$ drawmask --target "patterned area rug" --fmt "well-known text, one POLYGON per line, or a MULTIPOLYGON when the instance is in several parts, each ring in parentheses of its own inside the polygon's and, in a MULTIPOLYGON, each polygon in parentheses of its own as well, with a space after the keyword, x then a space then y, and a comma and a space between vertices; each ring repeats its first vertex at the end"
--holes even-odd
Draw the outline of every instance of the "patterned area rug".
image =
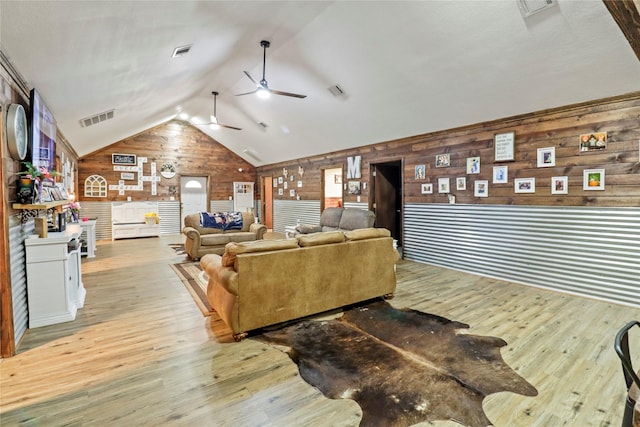
POLYGON ((482 400, 489 394, 507 391, 528 396, 537 396, 537 390, 504 362, 499 349, 508 344, 500 338, 461 333, 468 325, 430 314, 408 309, 395 309, 386 302, 374 302, 362 307, 351 308, 338 320, 320 321, 308 320, 271 332, 267 332, 257 338, 286 348, 291 359, 297 364, 302 378, 330 399, 347 398, 356 401, 362 409, 363 415, 360 426, 383 426, 404 427, 423 422, 430 423, 437 420, 452 420, 469 427, 484 427, 492 424, 483 411, 482 400))
POLYGON ((206 276, 200 267, 199 262, 185 262, 171 265, 172 268, 177 275, 181 280, 191 295, 194 301, 205 317, 212 315, 215 311, 208 302, 206 291, 207 291, 207 280, 206 276))

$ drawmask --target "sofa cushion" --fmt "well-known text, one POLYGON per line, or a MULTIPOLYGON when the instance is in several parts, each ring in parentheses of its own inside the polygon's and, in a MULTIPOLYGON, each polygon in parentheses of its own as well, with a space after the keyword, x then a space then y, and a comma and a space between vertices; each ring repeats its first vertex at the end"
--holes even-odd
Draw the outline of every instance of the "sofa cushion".
POLYGON ((339 224, 339 229, 344 230, 352 230, 364 228, 369 228, 373 227, 375 220, 375 214, 371 211, 354 208, 349 209, 344 209, 339 224))
POLYGON ((201 237, 201 246, 219 246, 227 244, 231 241, 231 237, 226 233, 213 233, 209 234, 201 234, 200 239, 201 237))
POLYGON ((249 242, 234 242, 228 243, 225 247, 225 251, 222 258, 222 265, 229 267, 234 265, 237 254, 273 251, 287 249, 295 249, 299 247, 296 239, 275 239, 273 240, 257 240, 249 242))
POLYGON ((362 228, 364 229, 359 229, 347 231, 343 232, 347 241, 352 241, 368 239, 373 238, 388 237, 392 236, 389 230, 384 228, 362 228))
POLYGON ((322 213, 320 219, 320 225, 324 227, 329 227, 338 228, 339 226, 342 214, 345 208, 331 207, 325 209, 322 213))
POLYGON ((297 236, 297 240, 300 247, 308 247, 336 243, 340 243, 345 241, 345 237, 343 232, 338 231, 331 231, 327 232, 323 232, 297 236))

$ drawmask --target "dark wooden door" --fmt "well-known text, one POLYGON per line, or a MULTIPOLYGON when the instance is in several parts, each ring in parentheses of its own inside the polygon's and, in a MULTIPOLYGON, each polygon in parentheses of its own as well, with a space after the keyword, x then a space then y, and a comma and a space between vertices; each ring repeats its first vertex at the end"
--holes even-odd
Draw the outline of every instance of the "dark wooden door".
POLYGON ((391 231, 392 237, 397 240, 401 246, 402 228, 402 192, 401 161, 395 161, 393 162, 375 164, 373 171, 374 199, 372 202, 372 208, 376 215, 376 227, 386 228, 391 231))

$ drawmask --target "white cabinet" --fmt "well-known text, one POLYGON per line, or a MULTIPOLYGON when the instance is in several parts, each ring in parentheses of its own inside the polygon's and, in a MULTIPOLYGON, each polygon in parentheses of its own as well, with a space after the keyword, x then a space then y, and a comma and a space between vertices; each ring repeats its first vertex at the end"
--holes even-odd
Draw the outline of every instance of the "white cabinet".
POLYGON ((55 232, 49 233, 47 238, 29 238, 25 240, 25 244, 27 267, 27 289, 29 316, 29 327, 33 328, 75 320, 77 309, 83 307, 86 293, 82 282, 81 265, 81 253, 80 237, 82 230, 78 224, 69 224, 64 232, 55 232))
POLYGON ((85 221, 82 221, 78 223, 82 229, 82 237, 86 243, 86 252, 81 254, 87 256, 87 258, 91 258, 95 257, 96 245, 96 220, 89 220, 85 221))
POLYGON ((158 214, 158 202, 115 202, 111 204, 112 226, 112 240, 124 238, 130 238, 160 236, 160 230, 158 214), (146 218, 147 214, 155 214, 156 218, 146 218))

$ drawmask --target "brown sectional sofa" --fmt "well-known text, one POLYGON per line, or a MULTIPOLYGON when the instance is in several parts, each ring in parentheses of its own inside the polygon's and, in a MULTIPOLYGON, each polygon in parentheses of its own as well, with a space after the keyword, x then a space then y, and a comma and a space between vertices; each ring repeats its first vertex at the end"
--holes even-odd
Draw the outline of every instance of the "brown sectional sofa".
POLYGON ((398 253, 393 247, 389 231, 385 229, 370 228, 344 232, 338 231, 317 233, 284 240, 268 240, 228 244, 223 255, 205 255, 200 263, 208 278, 208 300, 220 317, 231 329, 236 340, 244 338, 249 331, 356 303, 381 296, 392 297, 396 287, 395 264, 399 257, 398 253))
POLYGON ((267 230, 266 226, 261 224, 255 223, 253 214, 249 212, 242 212, 243 225, 241 230, 223 230, 212 228, 202 227, 200 224, 200 214, 195 214, 187 215, 184 220, 185 226, 182 231, 185 236, 185 251, 192 259, 197 260, 207 254, 223 254, 227 243, 234 242, 242 242, 259 240, 263 239, 264 235, 267 230))

